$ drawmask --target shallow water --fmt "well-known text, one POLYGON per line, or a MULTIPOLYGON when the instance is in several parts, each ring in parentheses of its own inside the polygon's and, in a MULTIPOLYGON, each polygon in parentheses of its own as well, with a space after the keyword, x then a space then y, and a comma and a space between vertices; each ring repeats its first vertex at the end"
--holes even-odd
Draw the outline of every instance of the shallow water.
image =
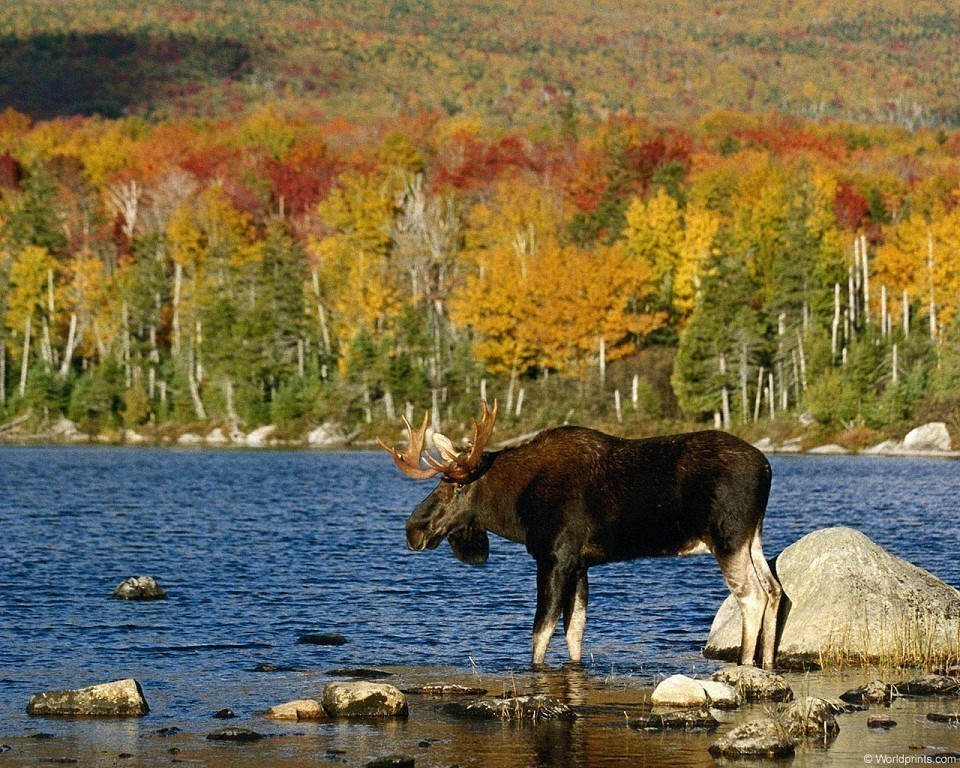
MULTIPOLYGON (((581 723, 539 731, 491 724, 451 725, 428 700, 414 701, 409 723, 386 726, 271 724, 262 731, 306 734, 261 742, 260 764, 310 759, 355 762, 368 752, 419 751, 418 764, 563 765, 560 754, 589 754, 591 764, 634 764, 643 756, 708 763, 702 736, 648 737, 626 728, 590 727, 628 719, 656 677, 675 672, 708 672, 717 666, 699 656, 715 611, 728 592, 711 557, 648 560, 593 569, 584 668, 545 679, 527 673, 535 578, 534 563, 519 546, 493 538, 488 564, 471 568, 456 561, 445 544, 437 552, 408 553, 403 534, 404 518, 430 487, 401 477, 382 453, 216 452, 120 448, 0 447, 0 726, 0 738, 18 748, 0 757, 11 762, 27 743, 30 754, 74 745, 89 761, 113 764, 119 752, 170 760, 153 731, 173 723, 185 731, 176 738, 184 741, 222 725, 209 715, 228 705, 243 719, 259 709, 293 698, 318 696, 333 667, 388 666, 403 684, 480 675, 492 689, 516 684, 521 691, 553 686, 593 708, 581 723), (153 713, 135 724, 32 719, 23 710, 32 693, 133 676, 142 683, 153 713), (150 573, 166 588, 170 599, 149 604, 113 600, 110 592, 123 577, 150 573), (339 632, 351 641, 340 648, 297 645, 297 637, 308 632, 339 632), (57 735, 46 747, 24 738, 37 729, 57 735), (253 671, 262 662, 280 667, 275 673, 253 671)), ((775 479, 763 537, 768 557, 811 530, 841 524, 860 529, 881 545, 954 585, 960 585, 960 462, 926 459, 847 457, 772 457, 775 479)), ((870 738, 893 749, 892 739, 960 750, 959 730, 938 725, 942 740, 934 743, 902 727, 870 738)), ((196 760, 241 764, 245 751, 204 745, 196 760)), ((828 764, 844 752, 844 733, 828 750, 802 756, 804 765, 828 764)), ((547 660, 561 666, 566 649, 558 636, 547 660)), ((813 676, 835 696, 838 682, 813 676)))

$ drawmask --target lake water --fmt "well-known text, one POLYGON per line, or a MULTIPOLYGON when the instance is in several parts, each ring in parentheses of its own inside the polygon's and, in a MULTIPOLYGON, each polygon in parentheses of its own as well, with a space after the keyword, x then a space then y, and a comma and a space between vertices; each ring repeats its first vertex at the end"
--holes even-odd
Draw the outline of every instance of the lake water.
MULTIPOLYGON (((432 486, 402 477, 384 453, 228 452, 120 448, 0 446, 0 739, 38 729, 58 731, 23 714, 32 693, 134 676, 141 682, 153 709, 151 728, 169 723, 211 730, 210 713, 227 705, 242 715, 304 694, 304 685, 321 686, 330 669, 357 666, 448 671, 448 675, 523 675, 527 669, 535 593, 535 564, 520 546, 492 537, 490 561, 479 567, 458 563, 445 543, 435 552, 409 553, 402 530, 408 513, 432 486), (152 574, 168 592, 169 600, 140 604, 112 599, 112 590, 124 577, 152 574), (310 632, 336 632, 350 639, 340 648, 299 645, 298 636, 310 632), (254 670, 263 663, 281 668, 272 674, 254 670)), ((847 457, 772 457, 774 483, 763 536, 768 557, 810 531, 839 524, 858 528, 887 549, 960 587, 960 462, 928 459, 847 457)), ((593 569, 585 657, 588 678, 648 681, 667 673, 710 671, 717 665, 700 657, 713 615, 727 593, 715 561, 708 557, 638 561, 593 569)), ((562 665, 566 647, 557 635, 547 662, 562 665)))

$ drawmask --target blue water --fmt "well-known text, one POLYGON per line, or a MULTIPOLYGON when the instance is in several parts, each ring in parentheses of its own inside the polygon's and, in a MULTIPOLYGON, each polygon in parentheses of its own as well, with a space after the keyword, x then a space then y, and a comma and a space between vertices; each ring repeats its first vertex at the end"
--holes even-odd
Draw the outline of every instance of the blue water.
MULTIPOLYGON (((282 668, 270 679, 272 702, 286 685, 291 698, 304 695, 304 671, 320 680, 330 668, 354 666, 448 666, 494 673, 527 667, 534 602, 535 566, 522 547, 492 537, 490 560, 479 568, 458 563, 445 543, 437 552, 413 553, 406 550, 403 529, 407 514, 432 486, 402 477, 383 453, 213 452, 121 448, 3 447, 0 457, 0 721, 17 721, 32 693, 134 676, 142 683, 155 709, 206 718, 216 708, 254 702, 265 675, 253 669, 265 662, 282 668), (169 600, 149 603, 118 601, 110 593, 123 578, 151 574, 167 589, 169 600), (296 639, 306 632, 337 632, 351 641, 342 647, 299 646, 296 639)), ((925 459, 846 457, 773 457, 774 484, 765 527, 765 551, 769 557, 808 532, 834 524, 863 530, 876 542, 956 586, 960 585, 960 462, 925 459)), ((640 561, 593 569, 585 657, 591 672, 646 675, 711 668, 699 655, 714 613, 727 593, 715 561, 708 556, 640 561)), ((566 650, 558 635, 547 661, 561 663, 566 650)))

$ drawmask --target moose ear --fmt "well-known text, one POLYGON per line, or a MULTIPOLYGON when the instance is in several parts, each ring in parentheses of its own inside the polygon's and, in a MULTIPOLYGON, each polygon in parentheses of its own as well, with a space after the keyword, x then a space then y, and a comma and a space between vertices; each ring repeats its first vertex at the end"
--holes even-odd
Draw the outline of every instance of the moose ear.
POLYGON ((475 565, 485 563, 489 556, 489 537, 487 531, 483 528, 472 524, 452 532, 448 536, 448 540, 455 556, 464 563, 475 565))

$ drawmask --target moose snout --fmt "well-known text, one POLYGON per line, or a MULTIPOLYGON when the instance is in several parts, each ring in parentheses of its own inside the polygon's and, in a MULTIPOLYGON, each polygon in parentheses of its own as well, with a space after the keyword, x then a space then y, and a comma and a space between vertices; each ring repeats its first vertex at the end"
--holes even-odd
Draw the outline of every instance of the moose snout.
POLYGON ((422 551, 426 549, 434 549, 440 544, 444 537, 442 533, 430 532, 429 526, 420 524, 408 524, 406 530, 407 544, 409 549, 413 551, 422 551))

